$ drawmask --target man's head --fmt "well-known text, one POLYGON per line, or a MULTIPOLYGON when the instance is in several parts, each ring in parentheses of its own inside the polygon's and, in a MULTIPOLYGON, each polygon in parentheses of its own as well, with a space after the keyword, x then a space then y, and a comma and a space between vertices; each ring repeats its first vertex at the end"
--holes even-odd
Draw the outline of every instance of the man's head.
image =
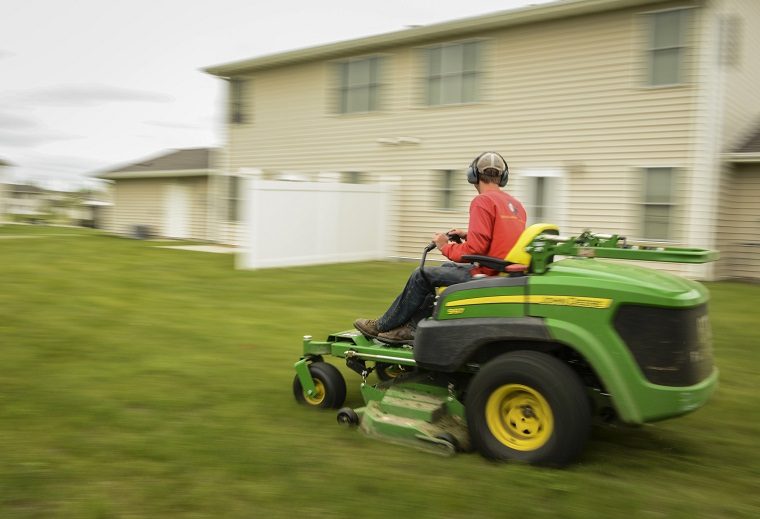
POLYGON ((505 161, 501 155, 495 152, 485 152, 474 159, 467 171, 468 181, 472 184, 477 184, 481 182, 485 184, 497 184, 501 187, 506 186, 508 179, 508 167, 505 161))

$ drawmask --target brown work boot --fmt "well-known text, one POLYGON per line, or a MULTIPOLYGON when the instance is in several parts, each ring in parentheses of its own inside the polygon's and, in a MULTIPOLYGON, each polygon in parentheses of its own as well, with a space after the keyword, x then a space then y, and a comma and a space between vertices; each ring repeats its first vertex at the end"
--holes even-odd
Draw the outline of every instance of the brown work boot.
POLYGON ((414 329, 408 322, 407 324, 385 332, 379 333, 377 337, 380 341, 391 344, 412 344, 414 339, 414 329))
POLYGON ((354 327, 364 335, 371 338, 375 338, 381 333, 377 327, 377 320, 373 319, 358 319, 353 322, 354 327))

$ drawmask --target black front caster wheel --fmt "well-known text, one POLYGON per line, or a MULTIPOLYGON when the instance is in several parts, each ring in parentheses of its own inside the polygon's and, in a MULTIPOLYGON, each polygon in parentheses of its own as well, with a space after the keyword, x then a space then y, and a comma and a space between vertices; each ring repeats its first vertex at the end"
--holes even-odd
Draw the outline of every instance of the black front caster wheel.
POLYGON ((352 408, 348 407, 344 407, 339 410, 337 414, 337 420, 338 424, 349 427, 354 427, 359 425, 359 416, 352 408))

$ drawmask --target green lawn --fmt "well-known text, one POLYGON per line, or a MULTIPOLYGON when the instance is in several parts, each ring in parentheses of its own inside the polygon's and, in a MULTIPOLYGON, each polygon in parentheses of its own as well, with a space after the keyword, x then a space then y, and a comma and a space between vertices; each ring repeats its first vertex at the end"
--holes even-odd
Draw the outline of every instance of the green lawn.
MULTIPOLYGON (((272 517, 445 518, 756 518, 760 516, 760 399, 757 392, 760 367, 760 286, 734 283, 711 283, 713 331, 721 381, 717 395, 702 409, 686 417, 639 428, 598 427, 581 462, 567 470, 555 470, 489 462, 474 453, 445 458, 376 441, 336 425, 334 412, 319 412, 296 405, 290 389, 304 333, 319 337, 350 326, 354 317, 376 317, 403 284, 412 264, 373 263, 246 272, 233 270, 233 256, 154 248, 155 243, 109 237, 87 230, 21 226, 0 226, 0 518, 268 518, 272 517)), ((342 367, 348 382, 348 405, 360 406, 359 377, 342 367)))

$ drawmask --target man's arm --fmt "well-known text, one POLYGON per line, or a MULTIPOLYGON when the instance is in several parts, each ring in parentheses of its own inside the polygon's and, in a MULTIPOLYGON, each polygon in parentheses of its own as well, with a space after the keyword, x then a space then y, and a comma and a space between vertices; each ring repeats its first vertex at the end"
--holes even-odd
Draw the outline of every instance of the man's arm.
MULTIPOLYGON (((493 233, 493 222, 494 218, 489 209, 488 199, 485 197, 477 196, 472 202, 470 208, 470 217, 469 228, 467 234, 467 241, 460 244, 452 243, 446 243, 438 247, 446 257, 455 262, 462 262, 462 256, 467 255, 486 255, 489 250, 493 233)), ((440 243, 436 241, 437 246, 440 243)))

